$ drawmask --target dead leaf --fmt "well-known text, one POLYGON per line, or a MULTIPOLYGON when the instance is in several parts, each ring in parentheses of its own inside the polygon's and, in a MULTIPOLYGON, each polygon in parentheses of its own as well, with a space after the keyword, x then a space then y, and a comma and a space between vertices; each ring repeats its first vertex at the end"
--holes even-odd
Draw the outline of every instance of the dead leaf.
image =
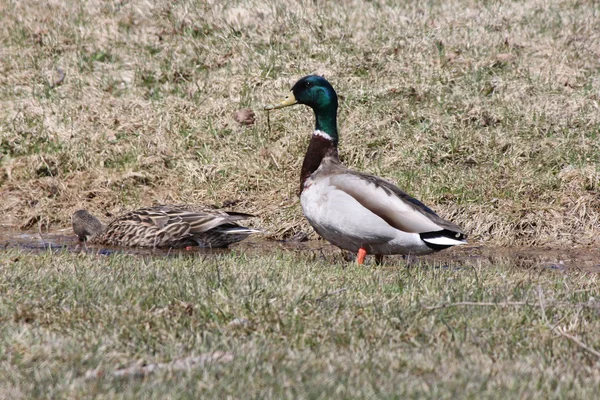
POLYGON ((234 115, 234 117, 235 121, 242 125, 253 125, 255 122, 255 114, 253 110, 249 109, 241 109, 237 111, 236 111, 234 115))

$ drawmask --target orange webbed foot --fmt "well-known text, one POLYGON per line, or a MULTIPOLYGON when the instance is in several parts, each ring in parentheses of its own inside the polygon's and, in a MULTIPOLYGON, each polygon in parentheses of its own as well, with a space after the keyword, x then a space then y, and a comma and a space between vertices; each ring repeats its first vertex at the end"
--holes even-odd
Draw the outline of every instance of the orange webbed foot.
POLYGON ((365 249, 361 247, 358 251, 357 258, 357 263, 358 265, 362 265, 364 262, 367 253, 366 249, 365 249))

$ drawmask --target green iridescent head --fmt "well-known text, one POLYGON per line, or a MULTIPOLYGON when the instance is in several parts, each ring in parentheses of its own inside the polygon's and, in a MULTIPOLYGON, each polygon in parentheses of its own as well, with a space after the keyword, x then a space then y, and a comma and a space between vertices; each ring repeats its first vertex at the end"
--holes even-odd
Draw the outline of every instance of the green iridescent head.
POLYGON ((269 105, 264 108, 267 110, 277 109, 299 104, 303 104, 312 108, 315 114, 316 120, 316 129, 326 132, 337 143, 337 125, 336 120, 337 114, 338 100, 337 95, 331 84, 323 77, 315 75, 310 75, 302 78, 294 84, 289 95, 282 101, 275 105, 269 105))

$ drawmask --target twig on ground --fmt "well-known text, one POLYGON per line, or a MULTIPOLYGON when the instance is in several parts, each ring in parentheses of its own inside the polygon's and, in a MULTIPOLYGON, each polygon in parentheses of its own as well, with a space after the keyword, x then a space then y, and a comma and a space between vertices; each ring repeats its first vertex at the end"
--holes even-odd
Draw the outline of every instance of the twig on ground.
MULTIPOLYGON (((463 301, 465 302, 447 303, 431 306, 424 305, 423 308, 427 310, 434 310, 453 307, 469 306, 496 307, 524 306, 537 307, 542 308, 543 316, 545 322, 545 305, 540 303, 539 304, 524 302, 512 302, 508 301, 504 302, 477 302, 463 301)), ((547 305, 554 307, 563 306, 569 306, 594 309, 598 309, 599 305, 596 303, 580 303, 558 302, 553 302, 547 305)))
POLYGON ((267 109, 267 121, 268 135, 269 139, 271 136, 271 130, 270 117, 270 113, 267 109))
POLYGON ((530 303, 522 302, 477 302, 463 301, 465 302, 448 303, 435 306, 424 306, 424 309, 429 310, 433 310, 447 308, 451 307, 472 306, 486 306, 484 307, 493 306, 501 307, 518 306, 522 306, 531 305, 530 303))
MULTIPOLYGON (((38 230, 38 234, 41 240, 42 244, 44 247, 45 248, 47 243, 45 239, 44 238, 42 231, 41 225, 41 221, 38 221, 38 227, 37 225, 38 230)), ((49 248, 51 247, 50 244, 48 244, 49 248)))
POLYGON ((600 358, 600 352, 590 347, 584 343, 576 337, 563 331, 562 329, 558 328, 554 328, 553 331, 561 336, 562 336, 572 341, 581 348, 588 351, 589 352, 600 358))
POLYGON ((550 324, 547 318, 545 311, 543 292, 540 286, 538 286, 538 298, 540 303, 540 307, 542 312, 542 317, 544 322, 549 329, 553 332, 558 335, 566 338, 572 341, 581 348, 593 354, 598 357, 600 357, 600 352, 590 347, 574 336, 565 332, 564 330, 560 328, 555 325, 550 324))
POLYGON ((187 357, 179 359, 166 363, 155 363, 144 365, 135 365, 110 372, 105 371, 101 368, 90 370, 85 373, 85 379, 97 379, 105 376, 120 377, 143 377, 149 374, 157 371, 166 369, 173 370, 189 370, 193 368, 200 368, 211 363, 224 363, 231 362, 234 358, 232 353, 217 351, 212 353, 208 353, 193 357, 187 357))
MULTIPOLYGON (((581 348, 591 353, 600 358, 600 352, 582 342, 581 340, 550 323, 546 314, 546 305, 542 290, 538 286, 538 305, 524 302, 471 302, 467 301, 454 303, 448 303, 435 306, 424 306, 424 309, 429 310, 443 309, 443 308, 467 306, 501 307, 520 306, 536 306, 540 308, 543 322, 551 331, 572 341, 581 348)), ((576 306, 591 307, 589 304, 583 303, 575 304, 576 306)), ((557 305, 560 303, 552 304, 553 305, 557 305)))

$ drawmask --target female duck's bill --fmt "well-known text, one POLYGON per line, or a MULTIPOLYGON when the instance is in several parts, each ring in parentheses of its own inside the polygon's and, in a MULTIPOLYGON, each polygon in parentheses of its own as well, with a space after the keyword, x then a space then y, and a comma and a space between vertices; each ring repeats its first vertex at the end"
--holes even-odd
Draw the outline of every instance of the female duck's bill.
POLYGON ((357 262, 362 264, 367 253, 379 256, 394 254, 426 254, 466 243, 466 236, 460 227, 438 216, 433 210, 387 181, 375 176, 351 170, 341 164, 337 148, 338 136, 337 119, 338 97, 331 84, 323 77, 312 75, 303 78, 296 82, 287 98, 275 105, 264 106, 266 110, 278 109, 297 104, 303 104, 313 109, 315 117, 315 127, 303 163, 300 180, 301 203, 304 214, 317 233, 336 246, 357 253, 357 262))

